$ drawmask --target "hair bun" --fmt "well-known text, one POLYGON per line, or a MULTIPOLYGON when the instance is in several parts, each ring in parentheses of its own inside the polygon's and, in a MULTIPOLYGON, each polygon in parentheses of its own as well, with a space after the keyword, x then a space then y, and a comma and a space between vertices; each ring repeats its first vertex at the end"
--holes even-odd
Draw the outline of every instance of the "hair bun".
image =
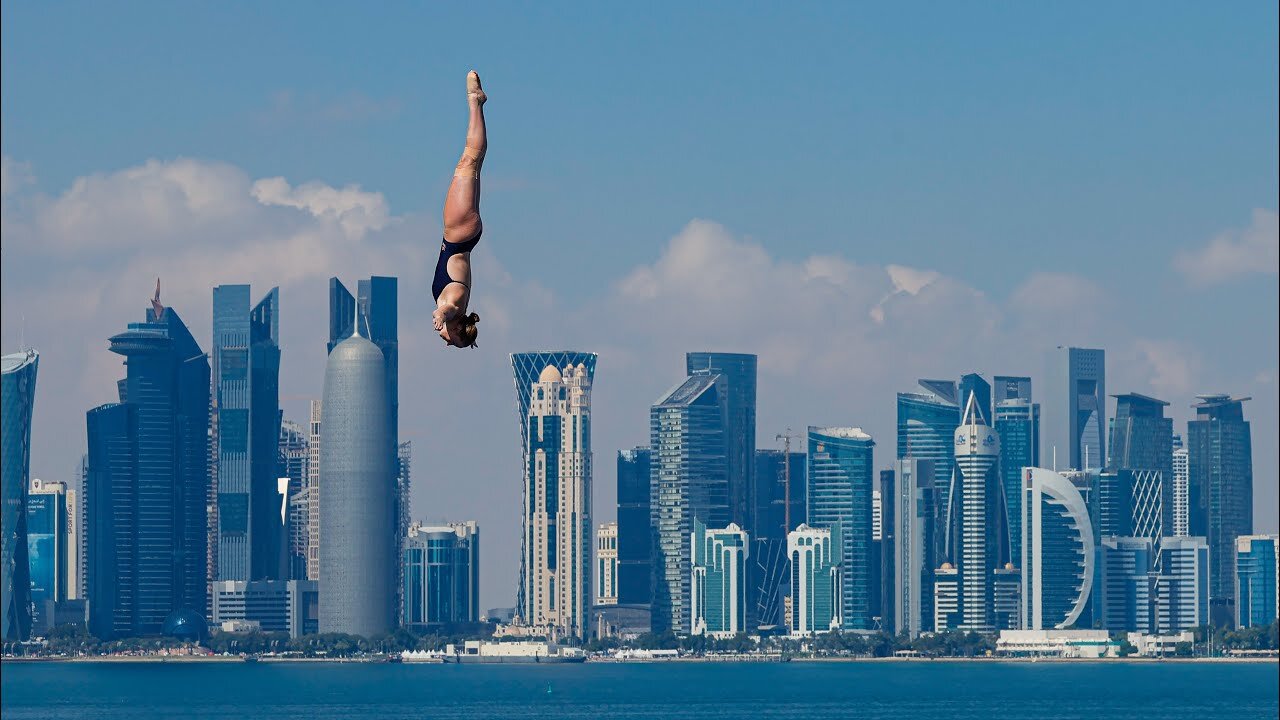
POLYGON ((480 320, 480 316, 474 312, 469 315, 469 319, 471 323, 478 323, 480 320))

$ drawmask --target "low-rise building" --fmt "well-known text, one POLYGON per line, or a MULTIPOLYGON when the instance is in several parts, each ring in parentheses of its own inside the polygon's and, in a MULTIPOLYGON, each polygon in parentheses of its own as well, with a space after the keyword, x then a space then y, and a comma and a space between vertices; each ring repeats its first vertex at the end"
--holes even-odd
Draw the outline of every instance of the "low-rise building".
POLYGON ((1136 655, 1144 657, 1161 657, 1175 654, 1179 643, 1194 643, 1194 633, 1189 630, 1174 634, 1159 635, 1136 632, 1127 633, 1127 641, 1136 648, 1136 655))
POLYGON ((1121 644, 1111 640, 1107 630, 1065 630, 1052 629, 1048 630, 1001 630, 996 646, 997 654, 1016 657, 1041 657, 1086 658, 1119 657, 1121 644))
POLYGON ((292 637, 318 632, 318 597, 317 582, 304 580, 273 581, 261 580, 257 581, 218 581, 211 583, 211 624, 221 626, 228 622, 245 621, 256 623, 264 632, 287 632, 292 637))

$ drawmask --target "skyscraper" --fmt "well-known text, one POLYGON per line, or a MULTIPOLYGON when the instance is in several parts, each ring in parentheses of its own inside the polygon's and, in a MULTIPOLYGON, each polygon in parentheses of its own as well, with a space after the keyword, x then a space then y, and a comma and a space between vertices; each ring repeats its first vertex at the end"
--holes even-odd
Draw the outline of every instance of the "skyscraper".
MULTIPOLYGON (((516 407, 521 439, 521 478, 527 478, 529 463, 528 417, 532 389, 547 366, 558 368, 583 366, 588 383, 593 383, 597 357, 595 353, 567 350, 514 353, 510 355, 517 401, 516 407)), ((528 548, 524 545, 529 535, 528 528, 522 528, 521 562, 517 582, 516 609, 527 608, 529 601, 524 595, 528 584, 527 569, 524 560, 528 554, 528 548)), ((530 512, 528 496, 524 492, 524 482, 521 486, 522 521, 527 522, 530 512)))
POLYGON ((1074 484, 1065 477, 1053 471, 1027 467, 1024 471, 1021 568, 1022 600, 1021 628, 1032 630, 1063 629, 1075 626, 1082 615, 1093 590, 1095 554, 1094 536, 1084 498, 1074 484))
POLYGON ((1228 625, 1234 622, 1234 568, 1235 540, 1239 536, 1252 534, 1253 485, 1250 423, 1243 418, 1243 402, 1250 398, 1232 398, 1226 395, 1202 395, 1196 409, 1196 419, 1188 422, 1189 497, 1189 528, 1191 536, 1205 536, 1208 546, 1210 614, 1215 625, 1228 625))
POLYGON ((842 606, 841 555, 841 529, 838 523, 832 527, 819 529, 802 524, 787 534, 787 550, 791 577, 790 588, 790 636, 795 637, 810 636, 840 629, 843 625, 840 615, 842 606))
POLYGON ((124 357, 128 377, 118 385, 121 401, 87 411, 88 453, 86 494, 88 531, 87 586, 90 632, 101 639, 158 635, 168 619, 203 615, 206 605, 208 428, 210 408, 210 366, 204 354, 174 309, 161 306, 157 296, 142 323, 130 323, 127 330, 110 338, 111 351, 124 357))
POLYGON ((695 518, 691 546, 691 634, 722 638, 728 638, 746 632, 746 567, 750 546, 748 534, 732 522, 724 529, 708 528, 695 518))
POLYGON ((931 461, 936 475, 934 482, 940 505, 944 510, 948 507, 951 477, 955 458, 954 433, 960 422, 960 408, 957 402, 955 381, 920 380, 919 383, 926 393, 897 393, 897 459, 909 458, 931 461))
POLYGON ((618 605, 618 523, 600 523, 596 531, 595 605, 618 605))
POLYGON ((894 535, 897 527, 895 516, 897 511, 896 474, 893 469, 882 469, 879 474, 878 506, 880 527, 873 533, 875 550, 872 560, 872 567, 877 570, 875 580, 871 583, 873 599, 873 616, 879 619, 879 629, 889 635, 896 635, 894 604, 896 580, 895 549, 894 535))
POLYGON ((894 631, 914 638, 933 629, 933 574, 942 557, 943 526, 934 481, 936 476, 932 460, 908 458, 897 461, 893 546, 895 572, 892 583, 893 601, 883 612, 892 613, 894 631))
POLYGON ((250 310, 250 285, 223 285, 213 288, 212 404, 216 419, 211 423, 217 455, 218 579, 234 581, 272 580, 284 578, 282 563, 284 541, 277 489, 281 420, 279 404, 279 290, 274 288, 250 310))
POLYGON ((754 485, 756 431, 757 356, 753 354, 713 352, 688 352, 686 356, 686 373, 691 376, 700 372, 718 376, 718 381, 724 384, 725 408, 725 433, 730 519, 751 534, 756 532, 753 514, 755 503, 752 496, 754 485))
POLYGON ((326 367, 323 402, 324 420, 321 426, 319 582, 319 630, 324 633, 335 632, 372 636, 387 632, 394 626, 396 559, 394 477, 385 361, 381 349, 358 333, 333 346, 326 367))
POLYGON ((806 454, 801 452, 786 453, 780 450, 757 450, 755 475, 756 531, 751 537, 752 546, 749 559, 748 604, 755 607, 748 610, 748 616, 753 617, 759 626, 780 626, 784 624, 783 601, 788 583, 787 532, 807 521, 806 454))
POLYGON ((590 405, 591 381, 585 365, 557 367, 548 364, 531 387, 528 407, 525 486, 526 508, 522 562, 525 606, 517 609, 517 616, 530 626, 552 628, 555 632, 583 637, 587 634, 593 586, 590 580, 593 527, 591 520, 592 456, 590 446, 590 405))
POLYGON ((948 555, 958 570, 959 596, 959 622, 955 629, 979 632, 994 631, 992 572, 1003 565, 1008 546, 1007 529, 1004 525, 1006 507, 999 472, 1000 439, 981 414, 976 395, 967 398, 962 423, 953 435, 956 455, 948 517, 948 555))
POLYGON ((1032 402, 1032 383, 1029 377, 996 376, 994 388, 994 427, 1001 441, 1000 470, 1005 499, 1009 504, 1006 514, 1009 528, 1010 558, 1016 562, 1021 558, 1022 470, 1027 467, 1041 467, 1040 452, 1040 405, 1032 402))
POLYGON ((1106 430, 1105 354, 1103 350, 1068 347, 1059 347, 1049 353, 1046 381, 1047 391, 1040 397, 1044 406, 1042 415, 1044 444, 1043 451, 1055 469, 1077 469, 1082 470, 1105 467, 1106 456, 1105 434, 1106 430))
POLYGON ((691 632, 690 595, 690 542, 695 518, 710 527, 725 527, 730 519, 727 479, 726 444, 723 437, 725 412, 724 383, 718 383, 716 375, 698 374, 687 378, 665 394, 650 410, 651 490, 650 513, 657 541, 654 572, 655 582, 652 606, 652 626, 655 633, 670 630, 682 635, 691 632))
POLYGON ((871 615, 871 563, 879 560, 871 556, 871 507, 874 440, 858 427, 808 427, 807 522, 816 528, 831 528, 839 525, 842 551, 841 565, 842 629, 873 630, 871 615))
POLYGON ((309 429, 288 420, 282 422, 279 443, 279 455, 277 476, 288 479, 288 488, 286 494, 286 518, 284 526, 284 537, 286 552, 286 579, 303 580, 307 579, 306 567, 310 525, 310 468, 309 429))
POLYGON ((51 627, 51 604, 67 600, 68 578, 68 546, 67 509, 68 491, 65 483, 33 479, 28 497, 26 522, 30 576, 30 597, 32 605, 32 630, 42 635, 51 627))
POLYGON ((1209 620, 1209 596, 1208 591, 1211 558, 1209 548, 1203 537, 1166 537, 1161 542, 1159 566, 1153 581, 1155 631, 1161 634, 1175 633, 1206 624, 1209 620))
POLYGON ((1236 624, 1240 627, 1266 626, 1275 622, 1280 613, 1280 587, 1277 583, 1280 572, 1280 535, 1249 535, 1238 537, 1236 543, 1237 548, 1235 565, 1236 577, 1236 624))
POLYGON ((650 448, 638 447, 618 452, 616 464, 618 516, 618 553, 617 600, 619 604, 649 605, 652 594, 652 560, 656 552, 656 539, 650 517, 650 448))
POLYGON ((0 521, 0 587, 0 636, 5 640, 27 640, 31 629, 30 594, 26 508, 29 484, 30 436, 39 355, 33 349, 0 357, 0 487, 3 517, 0 521))
POLYGON ((322 400, 310 400, 308 452, 308 502, 307 517, 308 521, 306 567, 306 580, 319 581, 320 574, 319 551, 321 534, 320 519, 320 492, 322 400))
POLYGON ((1173 475, 1173 514, 1172 535, 1179 537, 1189 535, 1189 458, 1187 448, 1183 446, 1182 435, 1174 434, 1172 442, 1173 451, 1171 464, 1173 475))
POLYGON ((1156 549, 1148 537, 1109 537, 1102 540, 1099 555, 1099 587, 1096 596, 1098 605, 1094 612, 1102 627, 1113 632, 1139 632, 1148 633, 1153 630, 1152 613, 1152 581, 1151 570, 1154 566, 1156 549))
POLYGON ((1131 520, 1128 535, 1150 538, 1154 545, 1164 536, 1172 534, 1173 524, 1172 419, 1162 416, 1166 402, 1135 393, 1116 395, 1117 408, 1110 436, 1111 453, 1106 469, 1118 475, 1121 486, 1128 490, 1131 520))
POLYGON ((441 526, 426 526, 416 523, 410 525, 403 544, 402 561, 405 587, 401 594, 404 600, 400 621, 406 626, 419 628, 479 621, 479 531, 477 523, 469 521, 441 526))

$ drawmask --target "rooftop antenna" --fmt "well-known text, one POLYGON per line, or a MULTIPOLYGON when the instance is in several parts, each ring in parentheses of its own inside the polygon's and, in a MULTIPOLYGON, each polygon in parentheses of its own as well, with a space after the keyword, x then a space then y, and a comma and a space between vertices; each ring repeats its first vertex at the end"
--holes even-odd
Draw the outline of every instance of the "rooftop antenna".
POLYGON ((155 321, 159 321, 160 318, 164 310, 164 306, 160 303, 160 278, 157 276, 155 291, 151 303, 155 321))

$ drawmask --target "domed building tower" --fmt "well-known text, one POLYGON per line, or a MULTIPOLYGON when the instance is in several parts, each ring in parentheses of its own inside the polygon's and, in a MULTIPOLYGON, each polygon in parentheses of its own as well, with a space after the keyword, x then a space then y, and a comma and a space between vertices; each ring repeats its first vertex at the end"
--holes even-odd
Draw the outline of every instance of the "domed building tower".
POLYGON ((396 573, 393 480, 395 473, 391 463, 392 440, 383 352, 358 332, 337 344, 328 355, 323 396, 324 419, 321 430, 319 629, 323 633, 338 632, 368 637, 392 631, 396 573))

